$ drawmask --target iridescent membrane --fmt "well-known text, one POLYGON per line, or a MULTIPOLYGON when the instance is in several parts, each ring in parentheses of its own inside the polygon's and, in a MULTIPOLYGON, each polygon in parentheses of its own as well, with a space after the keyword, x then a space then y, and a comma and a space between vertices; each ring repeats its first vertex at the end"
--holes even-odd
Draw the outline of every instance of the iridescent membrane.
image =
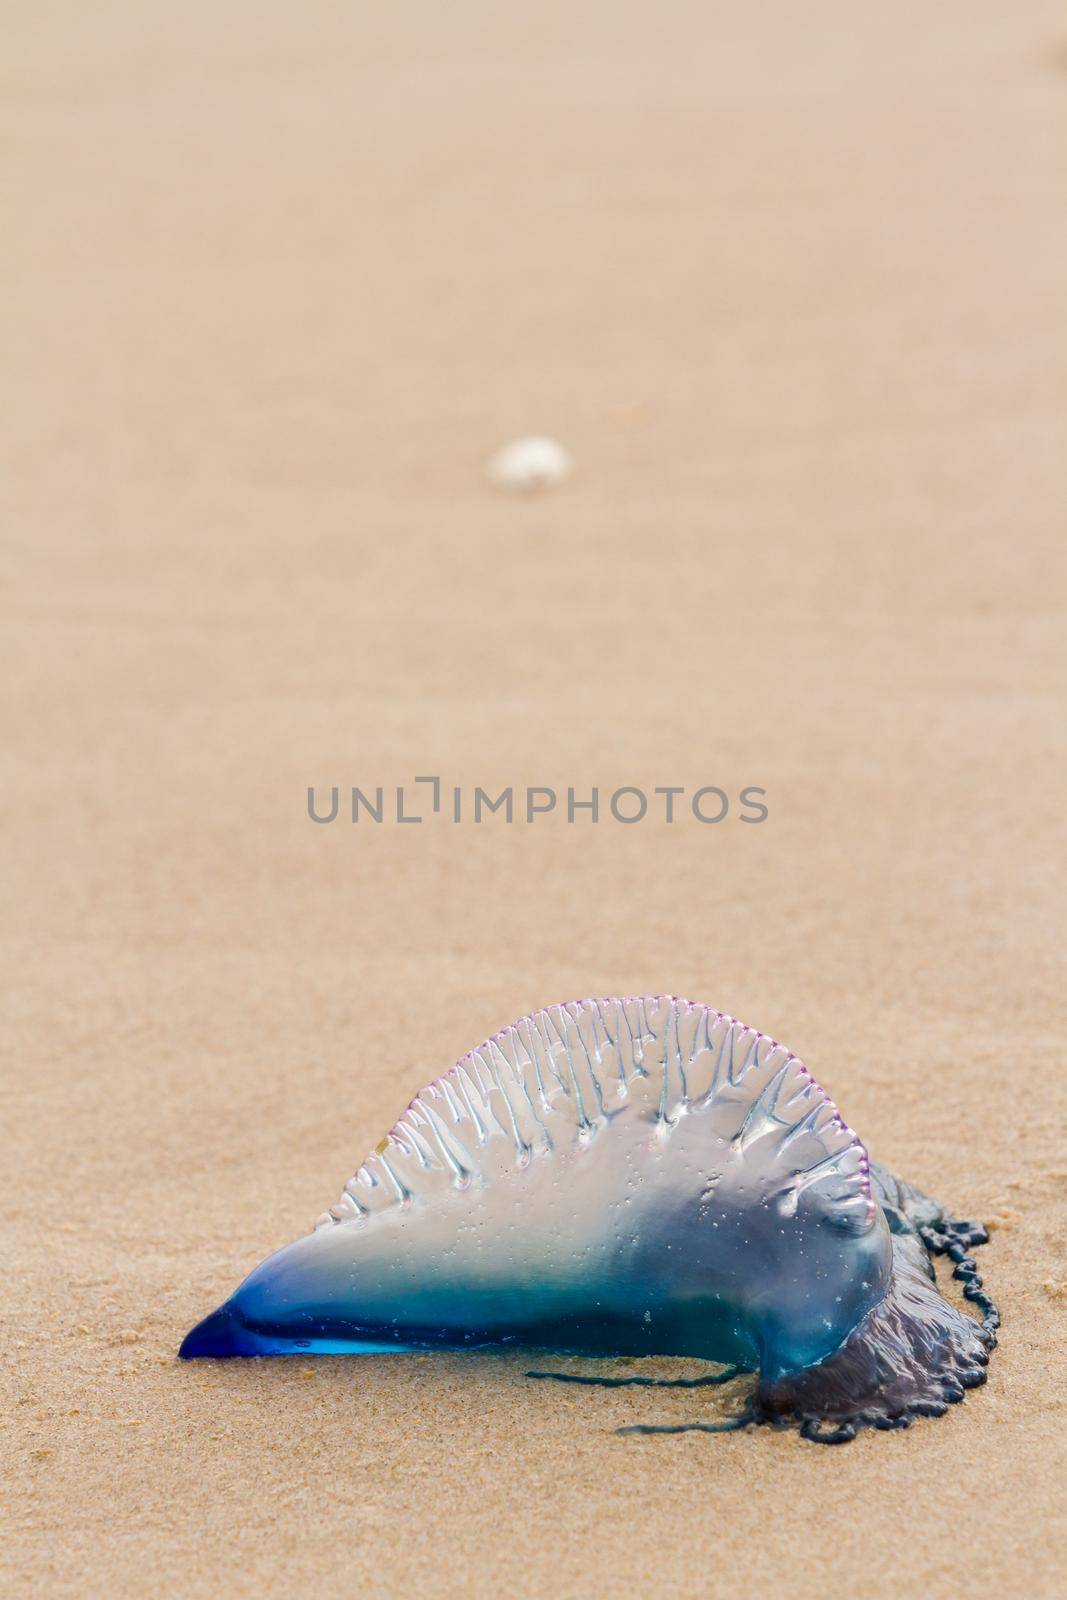
POLYGON ((576 1001, 534 1013, 489 1039, 421 1091, 309 1234, 261 1263, 227 1302, 186 1336, 180 1355, 206 1357, 463 1349, 505 1344, 592 1356, 689 1355, 759 1375, 745 1407, 726 1421, 686 1424, 713 1432, 757 1422, 795 1421, 809 1437, 840 1443, 863 1425, 891 1427, 943 1410, 983 1379, 998 1320, 967 1250, 986 1239, 980 1226, 953 1222, 940 1206, 869 1162, 866 1149, 798 1058, 784 1046, 718 1012, 672 996, 576 1001), (947 1252, 982 1322, 941 1296, 930 1260, 947 1252))

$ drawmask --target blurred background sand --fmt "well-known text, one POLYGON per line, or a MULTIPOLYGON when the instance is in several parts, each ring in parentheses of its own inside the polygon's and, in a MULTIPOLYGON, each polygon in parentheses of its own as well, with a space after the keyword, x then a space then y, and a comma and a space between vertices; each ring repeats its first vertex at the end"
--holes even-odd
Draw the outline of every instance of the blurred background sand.
POLYGON ((14 1594, 562 1595, 1049 1596, 1062 1576, 1067 1207, 1061 941, 1063 777, 1054 699, 1062 683, 1066 219, 1061 149, 1067 30, 1055 4, 785 4, 230 4, 3 6, 5 682, 5 1170, 2 1199, 6 1578, 14 1594), (579 994, 660 991, 708 999, 799 1050, 882 1160, 997 1229, 981 1263, 1005 1317, 989 1385, 942 1421, 824 1451, 788 1435, 617 1439, 618 1423, 688 1418, 719 1401, 529 1384, 521 1356, 179 1366, 178 1339, 267 1251, 305 1229, 427 1076, 526 1009, 579 994), (305 786, 395 784, 435 771, 457 784, 765 786, 766 825, 312 826, 305 786), (527 430, 556 433, 577 458, 573 484, 531 502, 501 498, 480 477, 492 449, 527 430))

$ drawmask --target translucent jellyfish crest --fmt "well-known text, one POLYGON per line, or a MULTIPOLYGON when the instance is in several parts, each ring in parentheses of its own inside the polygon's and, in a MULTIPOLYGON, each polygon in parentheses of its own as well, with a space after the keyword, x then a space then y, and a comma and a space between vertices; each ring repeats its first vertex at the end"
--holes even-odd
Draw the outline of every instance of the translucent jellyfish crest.
POLYGON ((954 1223, 940 1206, 869 1161, 865 1147, 799 1059, 779 1043, 704 1005, 663 996, 571 1002, 537 1011, 486 1040, 419 1093, 308 1234, 261 1263, 227 1302, 186 1336, 181 1355, 213 1357, 471 1348, 504 1344, 593 1356, 687 1355, 725 1366, 725 1373, 676 1381, 535 1373, 574 1381, 696 1387, 756 1372, 756 1388, 728 1420, 680 1425, 716 1432, 763 1422, 797 1423, 808 1438, 842 1443, 861 1426, 902 1427, 917 1415, 937 1415, 983 1379, 999 1319, 967 1251, 987 1238, 980 1225, 954 1223), (981 1322, 941 1296, 930 1259, 947 1253, 981 1322))

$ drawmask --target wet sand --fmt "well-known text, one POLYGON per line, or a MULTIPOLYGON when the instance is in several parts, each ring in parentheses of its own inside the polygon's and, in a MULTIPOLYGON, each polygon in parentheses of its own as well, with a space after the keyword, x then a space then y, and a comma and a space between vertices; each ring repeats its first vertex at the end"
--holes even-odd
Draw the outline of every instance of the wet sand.
POLYGON ((258 6, 9 6, 3 20, 5 459, 6 858, 2 1377, 6 1537, 0 1567, 13 1594, 620 1596, 1047 1596, 1063 1572, 1067 1198, 1062 983, 1062 649, 1066 221, 1057 140, 1067 94, 1062 16, 1053 5, 689 6, 258 6), (981 1262, 1005 1321, 989 1384, 941 1420, 823 1450, 789 1434, 617 1438, 615 1426, 722 1414, 728 1396, 532 1384, 522 1355, 179 1365, 179 1339, 263 1254, 306 1229, 418 1087, 473 1043, 531 1008, 575 995, 663 991, 706 999, 793 1046, 883 1162, 996 1229, 981 1262), (560 808, 535 822, 310 823, 307 785, 395 789, 423 773, 465 790, 554 786, 560 808), (612 822, 606 798, 621 785, 767 789, 768 820, 612 822), (557 434, 578 463, 573 483, 538 500, 501 497, 480 476, 491 450, 524 431, 557 434), (597 785, 605 815, 560 815, 597 785))

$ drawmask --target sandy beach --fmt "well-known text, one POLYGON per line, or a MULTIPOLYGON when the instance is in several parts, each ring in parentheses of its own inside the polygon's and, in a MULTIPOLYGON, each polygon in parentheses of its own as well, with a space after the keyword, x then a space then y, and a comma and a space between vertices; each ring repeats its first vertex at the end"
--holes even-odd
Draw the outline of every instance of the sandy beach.
POLYGON ((1037 1600, 1063 1592, 1067 1407, 1067 1102, 1062 964, 1067 209, 1062 162, 1067 30, 1054 4, 577 4, 5 5, 3 335, 5 1006, 0 1588, 13 1595, 675 1597, 1037 1600), (825 1450, 785 1432, 619 1438, 619 1425, 719 1415, 730 1396, 534 1384, 522 1353, 180 1364, 178 1342, 265 1254, 306 1230, 419 1088, 480 1039, 535 1007, 578 996, 664 992, 708 1001, 792 1046, 882 1162, 993 1230, 980 1264, 1004 1318, 988 1384, 943 1418, 825 1450), (574 455, 574 479, 544 496, 508 497, 483 477, 490 453, 523 433, 551 433, 574 455), (555 790, 552 814, 471 817, 475 787, 555 790), (616 823, 607 799, 620 787, 684 789, 679 815, 616 823), (383 823, 346 820, 350 786, 384 793, 383 823), (731 800, 721 824, 698 822, 687 798, 706 786, 731 800), (307 787, 343 796, 336 823, 309 821, 307 787), (737 797, 747 785, 766 791, 767 820, 744 824, 737 797), (598 788, 602 815, 565 810, 598 788), (396 822, 396 787, 423 822, 396 822))

